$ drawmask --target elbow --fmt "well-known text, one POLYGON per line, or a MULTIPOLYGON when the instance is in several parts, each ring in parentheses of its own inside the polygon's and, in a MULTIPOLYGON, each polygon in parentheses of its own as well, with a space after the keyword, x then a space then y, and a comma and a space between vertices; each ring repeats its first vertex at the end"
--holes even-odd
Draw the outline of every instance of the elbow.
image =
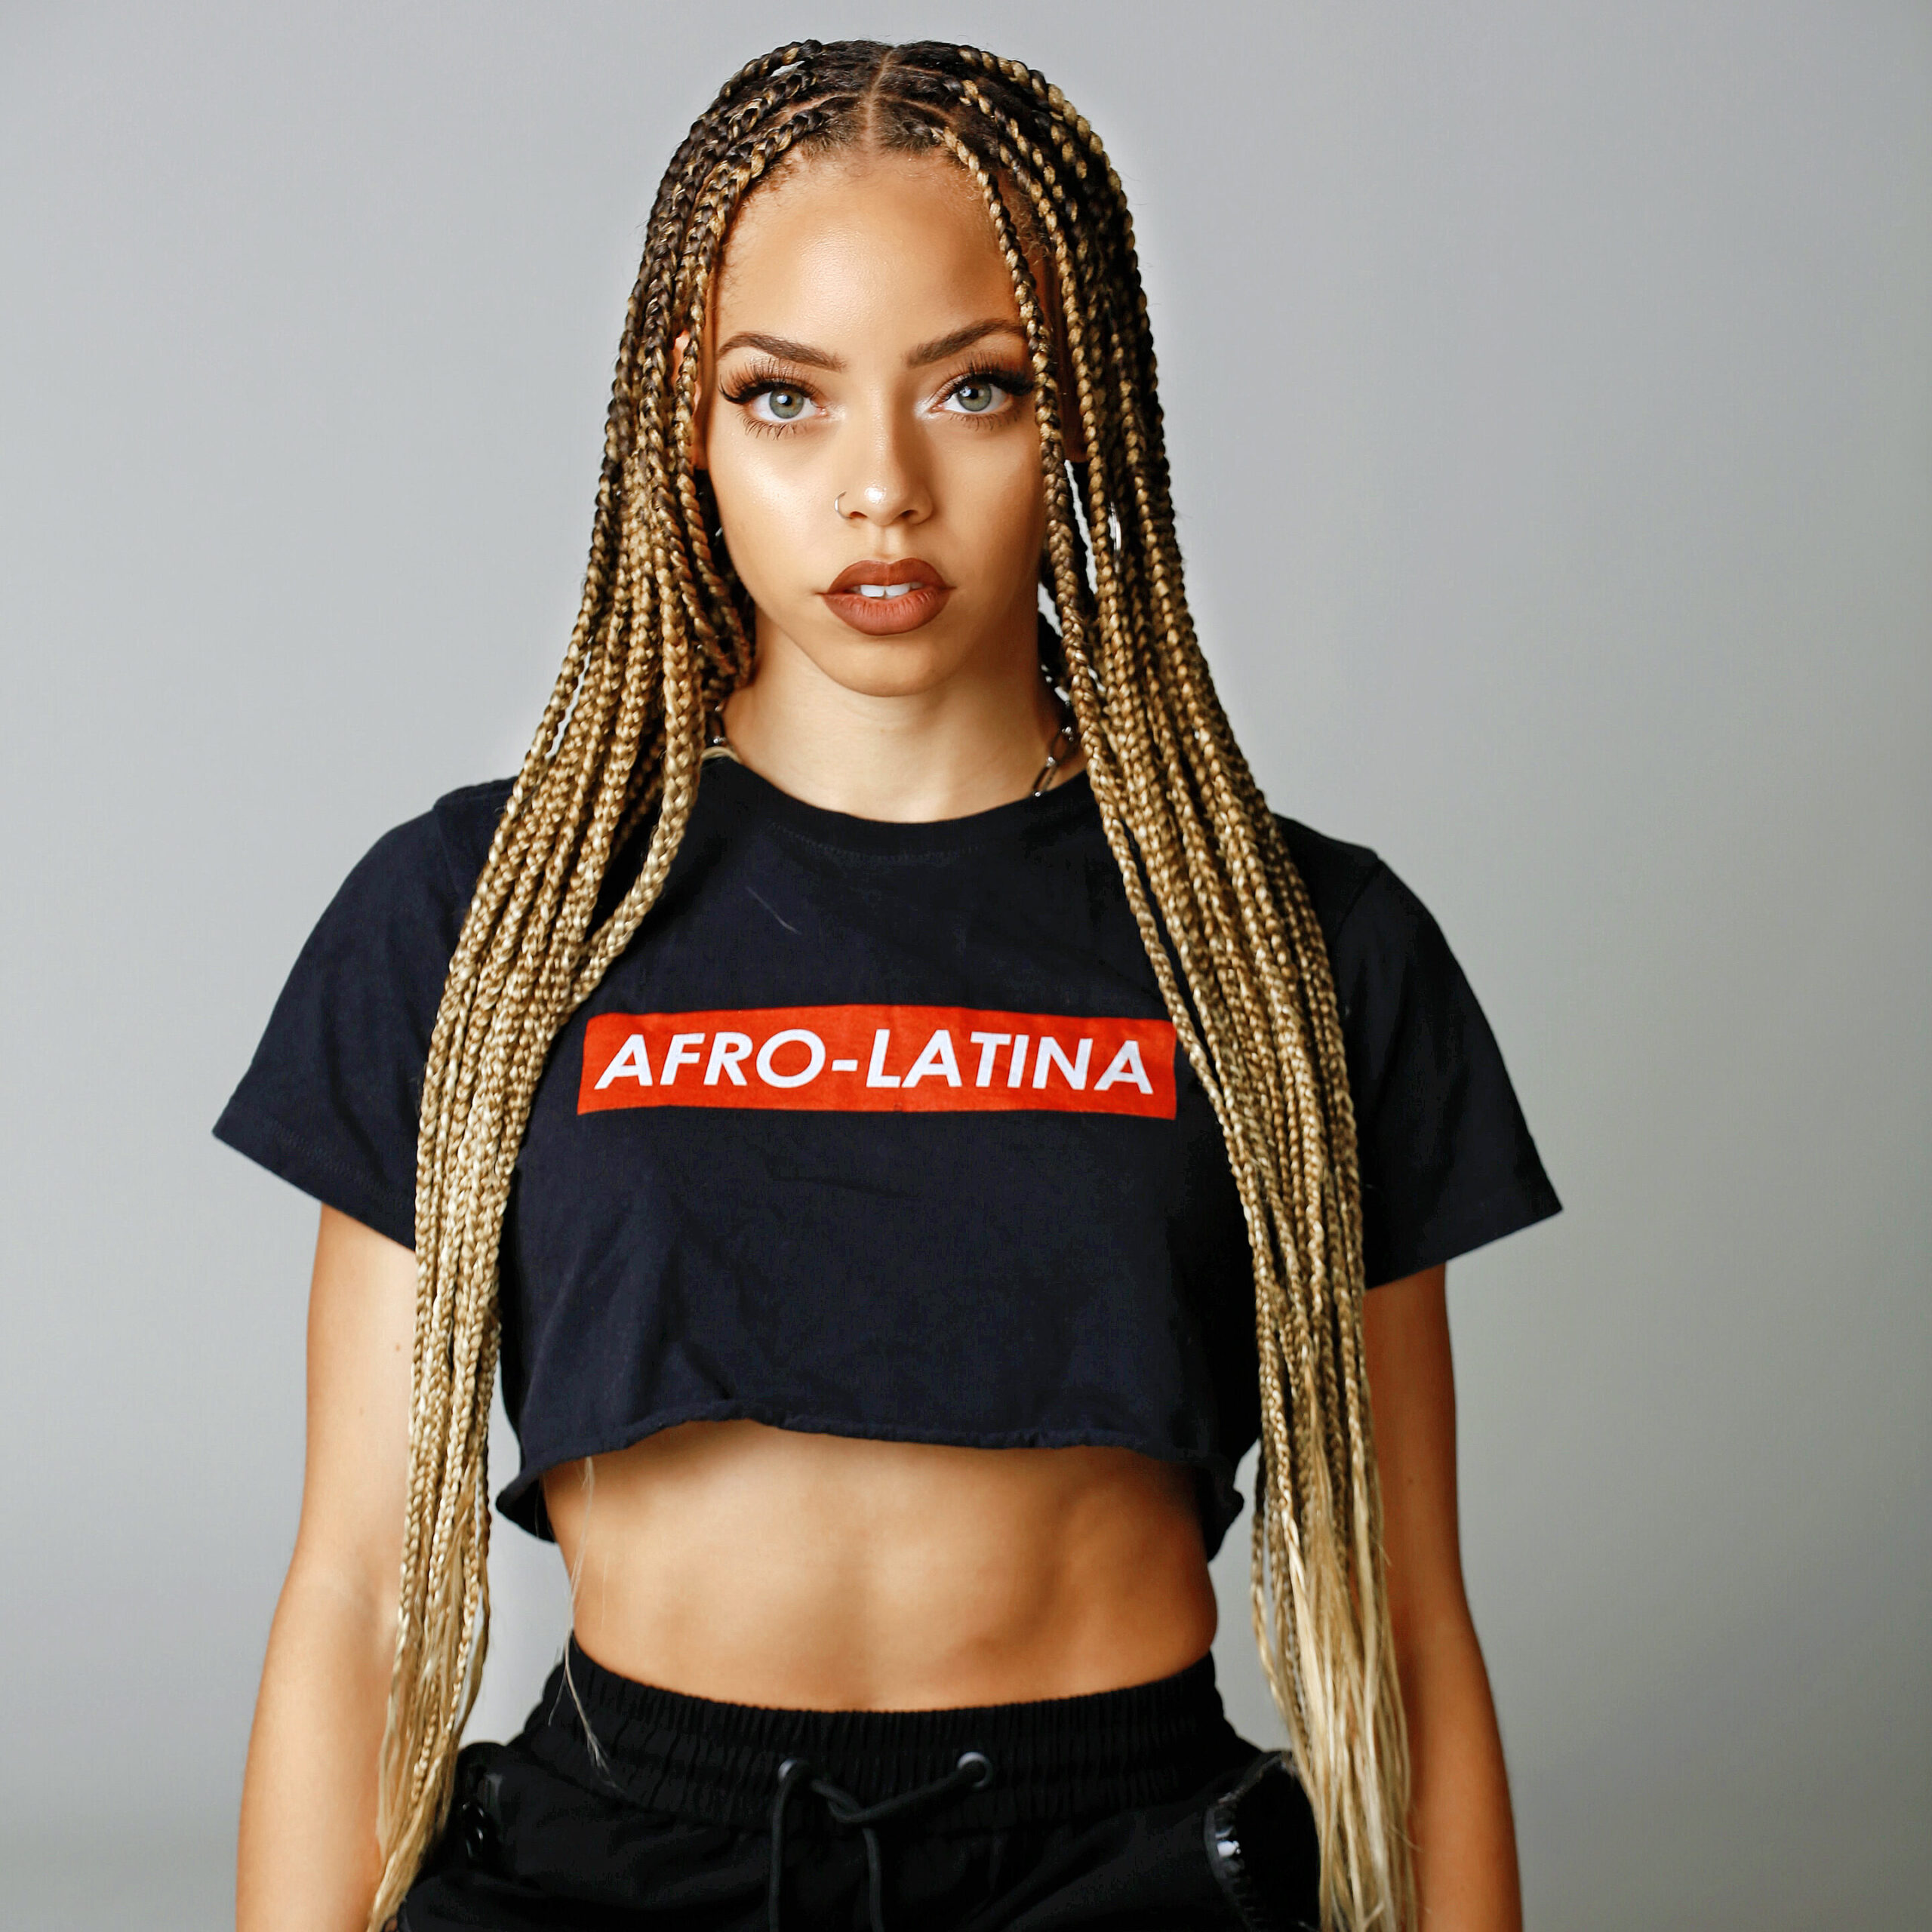
POLYGON ((325 1626, 343 1642, 380 1662, 385 1671, 393 1656, 399 1619, 397 1570, 357 1554, 304 1548, 299 1541, 285 1582, 277 1614, 278 1622, 292 1617, 306 1626, 325 1626))

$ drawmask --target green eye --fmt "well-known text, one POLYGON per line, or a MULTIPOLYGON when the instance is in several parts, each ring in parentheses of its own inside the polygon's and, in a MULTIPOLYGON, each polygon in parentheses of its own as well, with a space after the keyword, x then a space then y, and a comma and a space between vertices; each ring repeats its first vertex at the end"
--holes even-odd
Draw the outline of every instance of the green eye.
POLYGON ((992 409, 1001 392, 991 383, 983 380, 974 380, 961 383, 952 392, 952 399, 964 411, 977 414, 986 413, 992 409))
POLYGON ((802 392, 787 389, 776 388, 766 392, 766 399, 770 414, 775 419, 783 421, 794 420, 803 414, 808 406, 808 399, 802 392))

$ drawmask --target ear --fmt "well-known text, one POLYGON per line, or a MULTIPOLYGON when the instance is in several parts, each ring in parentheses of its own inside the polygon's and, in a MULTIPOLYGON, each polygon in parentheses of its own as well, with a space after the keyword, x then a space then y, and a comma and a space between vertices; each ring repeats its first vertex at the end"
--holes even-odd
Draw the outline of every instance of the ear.
MULTIPOLYGON (((709 397, 701 389, 696 402, 694 417, 693 463, 694 469, 702 471, 708 468, 706 452, 709 410, 709 397)), ((672 344, 672 382, 674 389, 679 380, 683 361, 691 341, 688 331, 679 332, 672 344)))

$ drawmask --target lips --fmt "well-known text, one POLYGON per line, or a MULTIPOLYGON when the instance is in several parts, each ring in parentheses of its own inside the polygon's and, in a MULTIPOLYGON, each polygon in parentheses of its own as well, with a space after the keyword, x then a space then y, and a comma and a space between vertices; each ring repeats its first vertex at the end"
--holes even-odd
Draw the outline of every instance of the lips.
POLYGON ((851 628, 870 635, 900 635, 920 627, 938 614, 951 594, 952 588, 932 566, 918 557, 894 560, 869 559, 852 565, 840 573, 823 595, 827 606, 851 628))

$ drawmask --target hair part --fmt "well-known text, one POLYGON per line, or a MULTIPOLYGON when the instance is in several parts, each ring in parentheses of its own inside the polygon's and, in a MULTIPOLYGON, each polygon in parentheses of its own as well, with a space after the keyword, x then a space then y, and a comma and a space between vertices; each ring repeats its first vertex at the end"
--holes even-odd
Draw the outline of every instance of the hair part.
POLYGON ((1222 1128, 1252 1247, 1260 1375, 1262 1469, 1254 1517, 1253 1611, 1260 1657, 1320 1832, 1323 1925, 1406 1931, 1414 1922, 1405 1734, 1391 1640, 1361 1324, 1363 1260, 1354 1123, 1327 951, 1306 894, 1218 701, 1187 610, 1156 392, 1155 356, 1124 193, 1097 137, 1057 89, 1023 65, 952 44, 795 42, 734 75, 676 150, 658 191, 618 352, 581 604, 557 680, 497 828, 450 968, 423 1079, 416 1211, 419 1283, 398 1635, 380 1774, 381 1881, 370 1924, 389 1919, 448 1815, 456 1754, 488 1644, 488 1426, 498 1348, 498 1251, 510 1177, 546 1056, 558 1029, 629 943, 660 892, 695 800, 706 715, 752 674, 751 614, 691 454, 701 358, 672 355, 679 334, 700 341, 731 222, 748 195, 814 156, 854 151, 945 156, 977 187, 1008 268, 1033 361, 1048 536, 1042 571, 1059 617, 1064 675, 1103 826, 1167 1008, 1222 1128), (615 858, 648 821, 649 838, 615 905, 604 889, 615 858))

